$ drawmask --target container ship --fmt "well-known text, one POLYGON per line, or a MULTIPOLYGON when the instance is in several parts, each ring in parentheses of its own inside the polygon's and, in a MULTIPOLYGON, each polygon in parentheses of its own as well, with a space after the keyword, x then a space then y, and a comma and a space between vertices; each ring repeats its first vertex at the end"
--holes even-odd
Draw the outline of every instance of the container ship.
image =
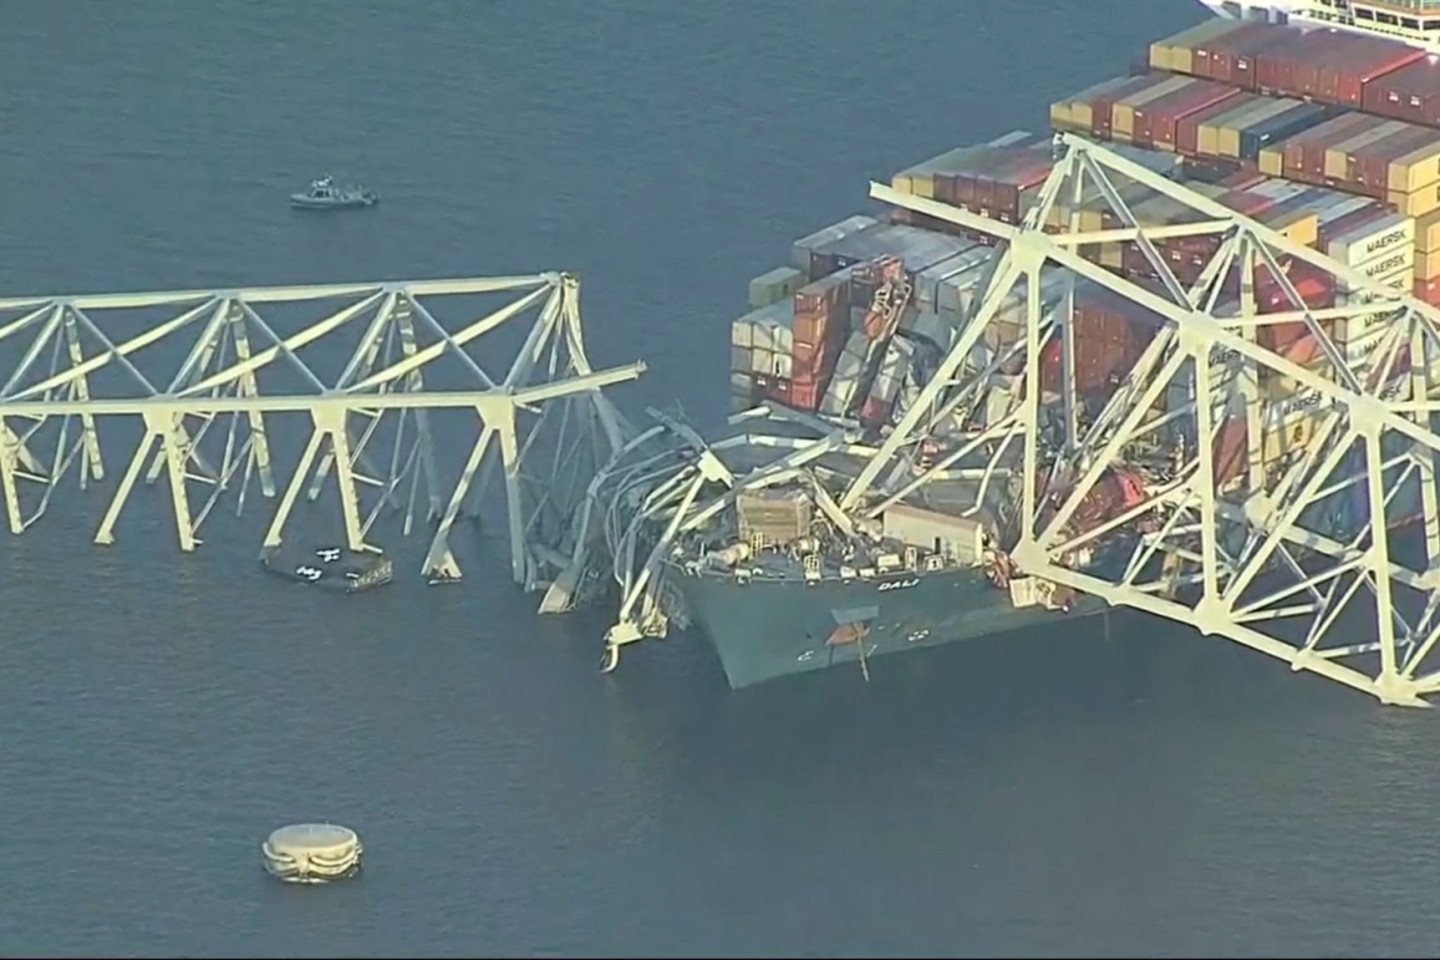
MULTIPOLYGON (((1104 602, 1018 573, 1006 554, 1016 537, 1018 452, 1003 427, 1023 395, 1028 364, 1039 364, 1043 408, 1063 421, 1060 337, 1027 357, 1026 306, 1035 303, 1068 332, 1076 418, 1097 417, 1154 341, 1161 318, 1095 284, 1046 273, 1013 287, 963 362, 963 378, 984 384, 967 402, 919 405, 994 278, 995 239, 894 205, 851 215, 796 240, 788 261, 749 282, 748 309, 732 323, 730 377, 735 437, 709 444, 685 428, 682 450, 637 446, 635 466, 611 474, 601 531, 625 600, 608 636, 604 668, 613 670, 623 644, 694 623, 710 638, 733 688, 845 663, 869 675, 869 658, 1098 613, 1104 602), (856 500, 849 492, 899 423, 928 423, 925 435, 856 500)), ((1137 66, 1052 104, 1048 132, 1017 131, 986 143, 958 147, 893 174, 891 190, 1017 225, 1030 214, 1056 163, 1055 134, 1078 134, 1329 257, 1376 284, 1440 305, 1440 65, 1427 50, 1440 33, 1440 2, 1296 2, 1266 4, 1205 3, 1221 15, 1153 44, 1137 66)), ((1318 416, 1301 385, 1273 376, 1258 386, 1266 406, 1261 420, 1218 407, 1212 453, 1217 487, 1233 488, 1284 466, 1310 443, 1318 416)), ((1127 451, 1127 467, 1110 469, 1066 522, 1076 530, 1106 525, 1174 478, 1181 439, 1160 440, 1127 451)), ((1261 312, 1341 306, 1363 295, 1299 258, 1262 267, 1221 294, 1261 312)), ((1262 346, 1310 370, 1335 362, 1304 322, 1257 327, 1262 346)), ((1067 558, 1074 569, 1117 571, 1146 531, 1122 523, 1067 558)), ((1388 330, 1379 312, 1327 330, 1348 368, 1363 371, 1388 330)), ((1306 527, 1340 539, 1368 520, 1354 490, 1341 490, 1306 510, 1306 527)), ((1172 274, 1184 285, 1200 282, 1218 239, 1177 236, 1156 242, 1172 274)), ((1088 232, 1118 228, 1108 197, 1076 194, 1052 205, 1045 227, 1068 223, 1088 232)), ((1089 261, 1147 287, 1162 279, 1138 245, 1116 242, 1078 251, 1089 261)), ((1123 201, 1141 226, 1176 224, 1185 214, 1173 197, 1129 183, 1123 201)), ((1419 484, 1403 483, 1386 521, 1419 513, 1419 484)), ((1156 408, 1197 403, 1193 385, 1173 384, 1156 408)), ((1378 375, 1404 376, 1404 359, 1378 375)))

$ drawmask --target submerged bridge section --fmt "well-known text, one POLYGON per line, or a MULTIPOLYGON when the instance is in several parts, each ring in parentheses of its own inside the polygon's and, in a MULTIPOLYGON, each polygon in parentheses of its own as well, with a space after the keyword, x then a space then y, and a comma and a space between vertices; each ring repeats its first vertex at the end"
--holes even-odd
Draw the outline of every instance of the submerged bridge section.
POLYGON ((577 276, 555 272, 526 276, 195 291, 3 298, 0 306, 0 481, 9 531, 20 536, 48 511, 62 482, 102 491, 109 502, 93 539, 109 545, 140 481, 166 484, 179 547, 188 553, 202 543, 201 528, 227 496, 240 513, 253 489, 274 502, 262 546, 279 546, 301 495, 315 501, 331 485, 345 542, 354 551, 380 552, 369 538, 382 512, 401 512, 407 535, 419 515, 433 527, 423 570, 432 582, 460 579, 460 570, 449 544, 452 526, 481 499, 498 463, 505 487, 512 574, 528 590, 547 585, 563 565, 563 531, 594 467, 623 446, 628 427, 601 390, 640 376, 643 362, 596 372, 587 359, 582 333, 577 276), (293 455, 276 452, 292 439, 293 455))

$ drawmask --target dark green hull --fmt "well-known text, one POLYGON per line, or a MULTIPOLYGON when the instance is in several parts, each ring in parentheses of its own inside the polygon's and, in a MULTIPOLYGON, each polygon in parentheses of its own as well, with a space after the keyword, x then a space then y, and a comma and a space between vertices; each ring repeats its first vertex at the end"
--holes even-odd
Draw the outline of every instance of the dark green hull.
POLYGON ((865 658, 920 649, 1100 612, 1105 604, 1093 598, 1082 598, 1068 614, 1036 606, 1014 608, 1008 591, 995 588, 980 570, 971 568, 901 576, 889 581, 825 581, 811 586, 794 580, 755 580, 741 585, 731 577, 674 575, 673 581, 683 594, 692 621, 709 637, 721 661, 731 687, 737 689, 780 677, 846 664, 857 670, 862 646, 851 638, 859 631, 839 629, 848 622, 862 625, 865 658))

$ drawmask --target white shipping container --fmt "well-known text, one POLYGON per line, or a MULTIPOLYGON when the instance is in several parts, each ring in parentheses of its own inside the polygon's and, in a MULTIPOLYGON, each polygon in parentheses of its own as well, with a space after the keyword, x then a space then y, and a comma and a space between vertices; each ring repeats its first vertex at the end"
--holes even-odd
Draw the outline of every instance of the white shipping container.
POLYGON ((732 372, 730 377, 732 393, 752 391, 754 385, 754 381, 748 373, 732 372))
POLYGON ((843 378, 837 375, 833 378, 821 403, 821 412, 833 416, 843 416, 854 399, 858 389, 858 381, 853 378, 843 378))
POLYGON ((733 347, 748 348, 753 347, 753 326, 751 318, 747 315, 733 321, 731 325, 731 343, 733 347))
POLYGON ((751 349, 732 346, 731 353, 731 361, 730 368, 732 372, 738 372, 747 373, 751 371, 752 352, 751 349))
POLYGON ((793 267, 777 267, 751 280, 749 286, 749 303, 752 308, 762 308, 776 303, 792 295, 805 285, 806 275, 793 267))
POLYGON ((1348 266, 1358 268, 1383 261, 1388 265, 1377 272, 1384 273, 1394 269, 1390 261, 1397 255, 1406 255, 1413 261, 1415 230, 1415 219, 1396 213, 1379 218, 1331 239, 1325 250, 1330 256, 1348 266))
POLYGON ((751 349, 751 372, 765 376, 773 375, 775 353, 771 351, 760 349, 751 349))

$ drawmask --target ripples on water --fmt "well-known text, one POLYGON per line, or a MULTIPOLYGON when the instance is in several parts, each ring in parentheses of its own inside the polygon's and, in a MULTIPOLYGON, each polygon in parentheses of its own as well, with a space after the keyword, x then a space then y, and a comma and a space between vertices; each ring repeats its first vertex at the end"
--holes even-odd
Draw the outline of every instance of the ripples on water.
MULTIPOLYGON (((415 581, 419 544, 408 545, 403 584, 362 598, 338 599, 260 579, 252 564, 262 518, 222 519, 195 557, 178 556, 161 491, 135 500, 110 551, 89 546, 101 503, 73 498, 22 539, 0 542, 0 953, 208 955, 719 954, 1122 955, 1433 953, 1435 730, 1431 716, 1391 711, 1213 640, 1119 615, 1108 643, 1099 628, 1005 638, 874 664, 872 685, 841 671, 732 695, 706 646, 689 636, 635 648, 612 678, 595 674, 601 616, 541 620, 504 581, 502 542, 459 535, 466 586, 432 591, 415 581), (369 875, 342 888, 294 890, 263 880, 256 845, 279 822, 329 816, 358 828, 369 847, 369 875)), ((1119 70, 1151 40, 1199 18, 1187 0, 1027 3, 1016 20, 998 3, 784 4, 316 3, 6 4, 0 44, 0 290, 20 293, 523 272, 560 266, 583 272, 591 358, 604 365, 645 356, 653 372, 618 396, 630 409, 678 396, 704 426, 722 415, 728 319, 742 306, 747 278, 783 260, 793 237, 862 207, 866 180, 956 144, 1043 122, 1048 101, 1119 70), (386 203, 355 218, 295 217, 283 196, 327 168, 376 186, 386 203)))

